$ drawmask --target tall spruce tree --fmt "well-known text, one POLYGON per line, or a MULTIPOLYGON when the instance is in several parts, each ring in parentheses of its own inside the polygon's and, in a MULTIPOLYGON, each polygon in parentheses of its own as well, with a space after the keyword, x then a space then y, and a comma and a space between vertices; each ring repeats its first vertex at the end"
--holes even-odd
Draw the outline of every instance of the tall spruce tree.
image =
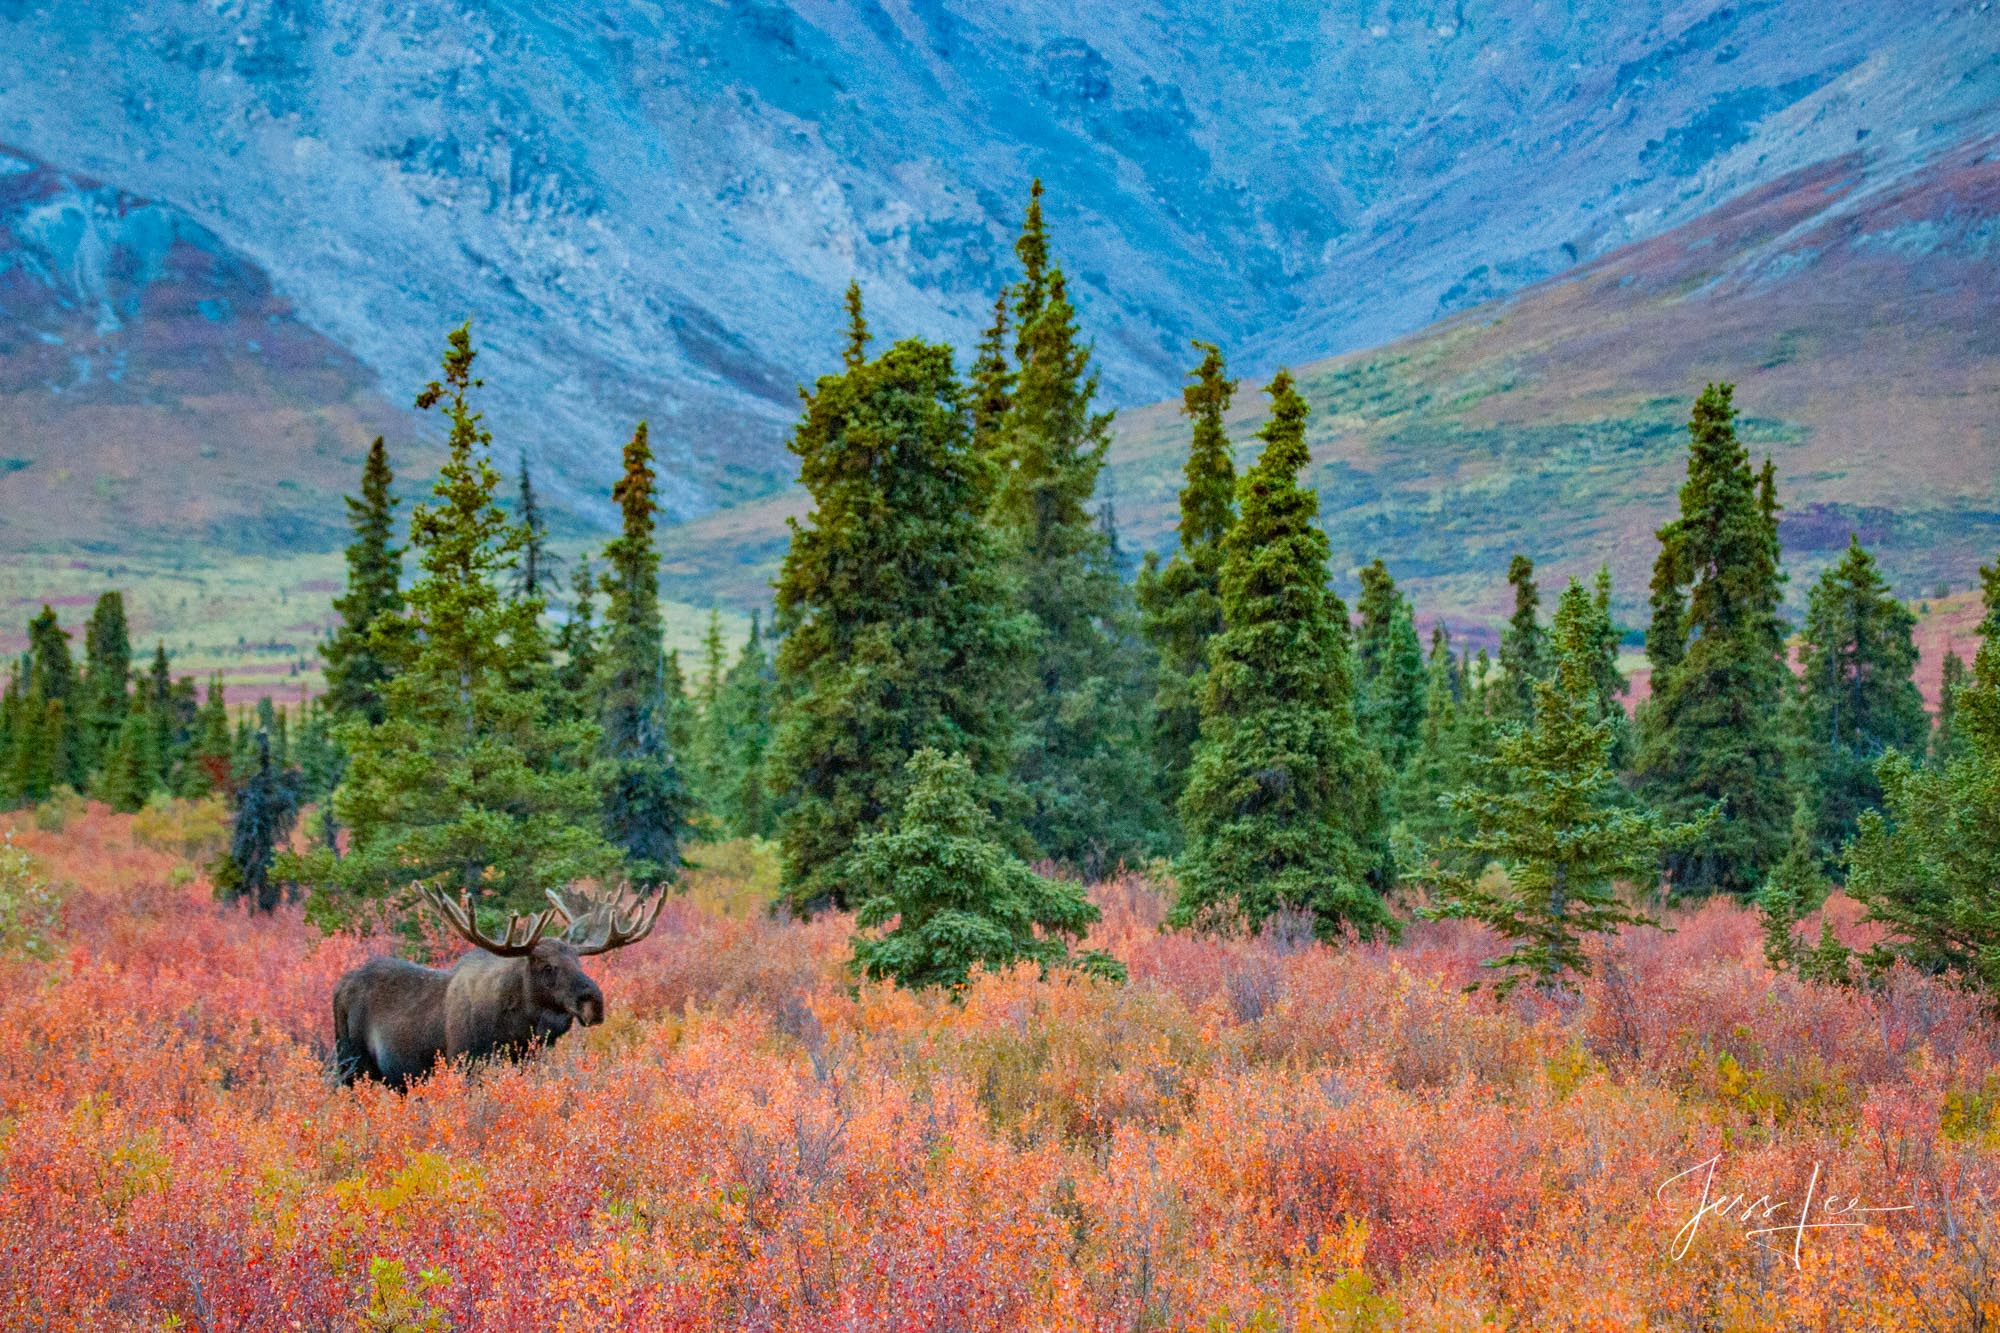
POLYGON ((603 692, 602 751, 606 766, 602 816, 609 839, 621 849, 635 876, 646 883, 662 883, 678 869, 692 803, 682 765, 688 738, 675 721, 686 703, 677 660, 664 657, 658 581, 659 560, 655 539, 656 483, 647 425, 641 421, 623 452, 624 471, 612 493, 621 515, 621 532, 605 549, 607 606, 602 647, 603 692))
POLYGON ((122 594, 114 590, 100 594, 87 625, 85 659, 79 704, 84 767, 94 770, 106 760, 116 744, 130 707, 132 656, 129 631, 122 594))
POLYGON ((231 789, 232 744, 224 683, 220 671, 211 676, 204 701, 197 713, 186 757, 177 770, 174 784, 177 794, 186 797, 198 797, 216 793, 227 793, 231 789))
POLYGON ((1502 717, 1523 722, 1531 720, 1536 683, 1548 675, 1545 635, 1538 618, 1540 597, 1534 578, 1534 563, 1529 557, 1516 553, 1510 561, 1507 578, 1514 593, 1514 609, 1501 637, 1499 657, 1504 689, 1500 709, 1502 717))
POLYGON ((947 348, 906 339, 871 360, 818 380, 790 442, 814 510, 795 524, 777 584, 778 684, 787 702, 768 756, 769 790, 781 803, 782 894, 795 912, 850 904, 854 851, 862 837, 896 818, 911 780, 907 761, 925 746, 965 757, 975 801, 1004 818, 1016 805, 1007 770, 1014 746, 1007 687, 1020 663, 1030 628, 1015 611, 999 548, 977 505, 988 492, 984 460, 971 449, 967 411, 947 348))
MULTIPOLYGON (((1008 361, 1008 292, 1004 289, 995 299, 993 321, 980 342, 971 372, 972 448, 984 459, 996 458, 1002 428, 1011 402, 1015 378, 1008 361)), ((988 468, 989 480, 998 481, 999 469, 988 468)))
POLYGON ((540 598, 508 598, 500 587, 527 538, 495 502, 500 478, 489 460, 491 438, 472 406, 474 353, 467 324, 450 333, 442 374, 417 397, 419 409, 440 408, 449 423, 448 454, 427 504, 415 507, 410 538, 422 574, 408 592, 404 632, 371 631, 371 647, 401 649, 391 679, 382 687, 383 719, 376 725, 350 718, 337 732, 351 762, 336 798, 337 813, 353 834, 348 854, 315 870, 336 893, 313 896, 316 920, 337 923, 353 907, 427 883, 516 909, 538 906, 546 888, 581 878, 614 879, 626 866, 598 830, 599 787, 589 761, 600 735, 594 722, 557 719, 540 598))
POLYGON ((300 809, 302 780, 299 770, 275 758, 269 733, 260 728, 255 735, 254 758, 248 775, 233 791, 230 846, 214 868, 216 894, 227 901, 244 900, 251 911, 273 912, 281 903, 285 884, 273 874, 275 862, 295 826, 300 809))
POLYGON ((1259 926, 1277 911, 1307 912, 1321 938, 1336 938, 1349 926, 1367 937, 1396 928, 1375 883, 1385 837, 1383 766, 1359 736, 1354 714, 1352 649, 1345 605, 1327 582, 1328 539, 1316 524, 1318 495, 1298 482, 1309 460, 1305 440, 1306 404, 1283 369, 1269 385, 1273 417, 1258 434, 1266 447, 1239 487, 1240 516, 1224 541, 1221 589, 1224 629, 1212 642, 1199 741, 1179 809, 1188 845, 1178 863, 1179 893, 1170 918, 1176 926, 1259 926))
POLYGON ((130 813, 143 807, 156 788, 158 763, 155 753, 155 730, 146 711, 135 708, 128 712, 112 745, 106 753, 97 789, 103 800, 115 811, 130 813))
POLYGON ((867 360, 867 347, 871 339, 864 312, 862 292, 857 280, 851 279, 845 294, 845 306, 848 319, 843 350, 843 365, 850 370, 862 365, 867 360))
POLYGON ((587 556, 579 558, 571 579, 571 599, 566 618, 557 635, 557 688, 563 696, 586 708, 594 698, 599 665, 600 642, 594 619, 598 574, 587 556))
POLYGON ((1872 558, 1853 537, 1843 558, 1825 571, 1812 589, 1802 637, 1801 679, 1792 714, 1797 788, 1811 802, 1815 851, 1825 865, 1833 864, 1855 832, 1861 812, 1880 807, 1882 794, 1875 770, 1881 755, 1892 748, 1919 759, 1925 752, 1930 722, 1913 678, 1918 655, 1914 639, 1915 617, 1890 591, 1872 558))
POLYGON ((1942 770, 1952 759, 1965 752, 1964 739, 1957 726, 1957 694, 1969 678, 1966 665, 1955 651, 1948 649, 1941 665, 1940 697, 1930 748, 1931 767, 1942 770))
POLYGON ((1469 832, 1462 813, 1449 805, 1446 798, 1473 782, 1475 757, 1469 750, 1472 727, 1467 713, 1482 706, 1482 700, 1462 699, 1448 633, 1441 622, 1434 627, 1425 676, 1425 712, 1416 743, 1397 785, 1398 860, 1407 860, 1411 877, 1427 881, 1429 861, 1444 858, 1456 839, 1469 832))
POLYGON ((1358 607, 1361 621, 1356 640, 1358 714, 1362 732, 1393 775, 1400 773, 1420 739, 1426 712, 1426 665, 1408 599, 1398 590, 1384 562, 1378 559, 1361 570, 1362 591, 1358 607))
POLYGON ((1051 261, 1041 215, 1038 182, 1016 251, 1025 274, 1016 288, 1017 374, 999 442, 1000 475, 991 515, 1007 543, 1021 597, 1035 628, 1031 657, 1014 702, 1020 733, 1015 773, 1027 797, 1026 828, 1044 854, 1090 872, 1155 849, 1164 820, 1150 777, 1146 741, 1149 683, 1131 629, 1130 591, 1120 578, 1107 537, 1090 508, 1109 443, 1110 414, 1092 411, 1098 384, 1089 345, 1081 341, 1062 270, 1051 261))
POLYGON ((701 670, 695 697, 698 711, 690 770, 696 801, 706 816, 718 825, 727 824, 727 807, 733 792, 736 754, 732 734, 732 722, 722 702, 727 663, 719 609, 711 607, 702 643, 701 670))
POLYGON ((1923 768, 1901 751, 1889 750, 1878 764, 1884 809, 1862 813, 1849 854, 1848 891, 1866 906, 1869 919, 1886 925, 1891 935, 1876 952, 1876 963, 1899 956, 1928 971, 1952 973, 2000 1003, 2000 638, 1986 638, 1975 657, 1972 676, 1957 694, 1958 727, 1966 749, 1940 771, 1923 768))
POLYGON ((1568 987, 1591 970, 1585 941, 1626 924, 1655 924, 1617 896, 1617 880, 1631 879, 1647 885, 1655 879, 1663 846, 1697 837, 1706 823, 1669 826, 1652 813, 1625 809, 1607 761, 1613 741, 1611 721, 1600 713, 1596 611, 1589 591, 1573 580, 1559 602, 1554 624, 1552 672, 1536 682, 1529 724, 1510 727, 1498 739, 1496 761, 1501 780, 1463 790, 1452 802, 1469 817, 1474 830, 1458 850, 1463 869, 1446 869, 1436 879, 1445 901, 1426 915, 1475 919, 1494 929, 1511 948, 1484 964, 1502 973, 1495 990, 1503 994, 1527 979, 1549 988, 1568 987), (1490 864, 1502 871, 1497 880, 1484 872, 1490 864))
POLYGON ((522 539, 511 574, 511 587, 516 596, 541 599, 546 603, 549 591, 555 586, 554 577, 558 562, 548 546, 547 519, 534 490, 527 454, 519 454, 516 516, 522 533, 522 539))
POLYGON ((1600 565, 1592 589, 1593 615, 1592 619, 1593 671, 1597 716, 1610 720, 1613 738, 1607 762, 1614 772, 1622 772, 1630 765, 1632 756, 1632 729, 1622 701, 1630 685, 1617 665, 1622 635, 1614 615, 1612 601, 1613 585, 1608 565, 1600 565))
POLYGON ((760 614, 754 611, 748 638, 725 680, 721 698, 728 724, 727 729, 732 763, 728 776, 728 797, 724 810, 725 827, 737 837, 769 837, 775 830, 775 811, 766 791, 766 756, 771 743, 776 692, 775 672, 763 643, 760 614))
POLYGON ((401 626, 401 549, 393 546, 396 501, 391 490, 393 478, 382 437, 377 437, 371 445, 362 473, 361 497, 346 499, 354 540, 346 549, 346 589, 332 604, 339 620, 325 646, 326 705, 337 718, 379 722, 383 714, 381 691, 393 672, 392 663, 403 651, 400 645, 386 643, 378 649, 375 640, 378 624, 385 634, 401 626))
POLYGON ((1647 650, 1653 668, 1652 695, 1641 715, 1638 772, 1642 790, 1668 819, 1682 822, 1719 803, 1724 813, 1700 843, 1669 851, 1665 866, 1677 889, 1754 893, 1784 851, 1793 798, 1787 778, 1781 704, 1790 680, 1779 608, 1781 582, 1773 483, 1754 474, 1735 432, 1731 385, 1709 384, 1691 415, 1688 474, 1680 495, 1680 516, 1660 531, 1647 650))
POLYGON ((1193 423, 1192 440, 1179 499, 1178 549, 1162 568, 1150 551, 1136 588, 1144 633, 1159 660, 1153 702, 1152 738, 1155 774, 1163 801, 1171 807, 1179 798, 1200 732, 1200 705, 1208 668, 1208 644, 1222 629, 1220 590, 1223 541, 1235 521, 1236 472, 1222 421, 1237 385, 1226 376, 1223 356, 1215 345, 1196 342, 1203 356, 1183 394, 1183 412, 1193 423))
POLYGON ((62 629, 54 609, 47 605, 28 625, 28 647, 22 674, 26 684, 22 706, 22 724, 16 731, 10 786, 20 800, 40 801, 62 786, 81 791, 86 786, 88 749, 79 686, 67 630, 62 629))

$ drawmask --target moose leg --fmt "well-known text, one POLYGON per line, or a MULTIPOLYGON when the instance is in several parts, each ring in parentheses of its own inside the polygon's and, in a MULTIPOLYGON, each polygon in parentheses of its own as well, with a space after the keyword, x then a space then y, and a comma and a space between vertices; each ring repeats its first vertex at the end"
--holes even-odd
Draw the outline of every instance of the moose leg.
POLYGON ((359 1080, 392 1081, 377 1056, 377 1046, 370 1039, 371 1028, 381 1020, 370 998, 380 986, 367 980, 368 969, 364 967, 344 977, 336 987, 333 998, 334 1047, 334 1071, 340 1086, 350 1086, 359 1080))
POLYGON ((343 998, 337 996, 334 1008, 335 1041, 334 1046, 334 1068, 338 1084, 348 1087, 361 1078, 382 1080, 384 1076, 365 1041, 358 1040, 349 1023, 343 998))

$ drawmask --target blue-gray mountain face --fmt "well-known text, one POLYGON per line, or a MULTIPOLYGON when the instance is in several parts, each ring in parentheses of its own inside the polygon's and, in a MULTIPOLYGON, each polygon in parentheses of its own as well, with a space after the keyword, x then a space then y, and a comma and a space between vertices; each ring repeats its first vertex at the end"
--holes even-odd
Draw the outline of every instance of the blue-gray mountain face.
MULTIPOLYGON (((1160 398, 1177 385, 1191 336, 1224 341, 1246 370, 1374 342, 1684 220, 1742 189, 1845 152, 1919 157, 2000 125, 2000 24, 1986 5, 1910 0, 1495 0, 1161 0, 1149 6, 1022 0, 534 4, 297 0, 32 4, 0 3, 0 142, 27 160, 151 203, 259 271, 300 323, 375 372, 384 395, 401 402, 429 376, 446 327, 475 315, 496 436, 541 458, 559 495, 585 506, 604 493, 632 421, 650 417, 680 515, 770 489, 791 474, 781 443, 799 384, 833 362, 845 282, 860 277, 877 333, 973 340, 1011 266, 1010 241, 1032 176, 1050 182, 1052 224, 1114 402, 1160 398)), ((63 394, 61 364, 102 364, 90 346, 74 347, 19 393, 63 394)), ((41 266, 45 299, 67 309, 78 299, 74 276, 41 266)))

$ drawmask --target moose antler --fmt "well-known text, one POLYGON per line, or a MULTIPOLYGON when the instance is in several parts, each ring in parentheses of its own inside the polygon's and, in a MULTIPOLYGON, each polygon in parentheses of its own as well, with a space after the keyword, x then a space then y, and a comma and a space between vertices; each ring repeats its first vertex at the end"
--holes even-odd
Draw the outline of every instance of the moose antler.
POLYGON ((504 937, 497 939, 487 936, 478 928, 469 891, 463 894, 458 902, 454 902, 435 886, 420 886, 421 894, 444 918, 450 927, 470 944, 495 955, 505 957, 523 956, 531 952, 557 914, 558 908, 545 909, 531 916, 516 914, 510 918, 504 937))
POLYGON ((609 900, 598 901, 574 889, 563 891, 551 889, 546 891, 555 911, 560 912, 569 923, 565 937, 579 955, 594 955, 634 943, 646 937, 653 929, 665 899, 664 892, 656 895, 649 908, 642 898, 626 899, 622 891, 609 900))

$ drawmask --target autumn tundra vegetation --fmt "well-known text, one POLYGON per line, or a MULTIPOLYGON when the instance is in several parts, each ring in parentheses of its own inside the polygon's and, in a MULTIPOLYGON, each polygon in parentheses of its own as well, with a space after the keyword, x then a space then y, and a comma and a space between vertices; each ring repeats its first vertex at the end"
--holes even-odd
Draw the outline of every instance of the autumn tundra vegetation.
POLYGON ((963 379, 948 347, 908 338, 877 352, 854 286, 843 365, 813 384, 791 441, 811 510, 795 524, 771 610, 733 657, 716 623, 693 673, 662 648, 652 446, 642 423, 625 446, 617 536, 563 580, 526 464, 505 507, 467 325, 417 402, 443 418, 446 462, 403 528, 386 444, 367 455, 322 699, 232 717, 221 691, 136 665, 119 595, 94 608, 80 670, 52 609, 37 617, 0 709, 9 832, 0 865, 0 1325, 28 1328, 1488 1329, 2000 1327, 2000 573, 1987 571, 1985 641, 1971 665, 1952 657, 1935 720, 1915 687, 1914 617, 1857 542, 1810 587, 1800 625, 1785 622, 1780 477, 1744 450, 1726 383, 1695 399, 1678 514, 1661 529, 1644 633, 1651 694, 1628 710, 1616 589, 1604 570, 1543 600, 1530 554, 1515 557, 1497 656, 1428 635, 1383 558, 1363 567, 1349 611, 1308 484, 1307 405, 1282 370, 1243 469, 1222 424, 1236 390, 1220 348, 1198 344, 1177 549, 1129 566, 1097 484, 1109 423, 1035 190, 994 320, 963 379))

